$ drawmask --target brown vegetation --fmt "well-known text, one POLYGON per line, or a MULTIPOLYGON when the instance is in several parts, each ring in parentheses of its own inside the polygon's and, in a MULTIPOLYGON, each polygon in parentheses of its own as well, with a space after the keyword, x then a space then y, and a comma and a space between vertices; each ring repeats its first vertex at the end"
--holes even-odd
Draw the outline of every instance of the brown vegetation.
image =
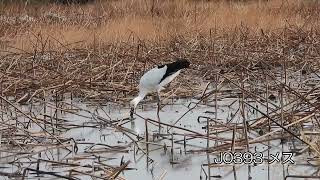
POLYGON ((276 0, 268 1, 231 2, 219 1, 144 1, 97 1, 93 4, 81 5, 36 4, 31 5, 17 4, 1 6, 1 51, 2 57, 0 66, 1 72, 2 94, 20 97, 28 92, 39 94, 41 90, 62 90, 94 98, 108 96, 116 99, 120 96, 107 95, 121 92, 123 97, 135 90, 138 78, 144 71, 153 65, 168 61, 175 57, 185 57, 193 61, 194 69, 189 71, 195 81, 187 83, 183 82, 185 86, 178 91, 189 95, 194 93, 201 83, 198 79, 204 77, 209 81, 214 73, 211 69, 224 72, 232 72, 238 69, 254 67, 258 64, 260 69, 266 65, 274 67, 282 66, 284 60, 288 67, 302 68, 307 64, 316 70, 318 65, 315 60, 319 55, 318 49, 320 38, 318 28, 318 3, 306 1, 280 1, 276 0))
MULTIPOLYGON (((223 1, 168 0, 164 1, 124 0, 120 1, 97 1, 91 4, 66 6, 54 4, 41 5, 7 4, 0 7, 0 72, 1 130, 3 134, 1 143, 11 144, 0 150, 7 152, 16 151, 2 158, 6 164, 16 164, 19 168, 15 173, 0 173, 5 176, 26 176, 22 172, 33 171, 44 174, 51 173, 25 167, 27 163, 20 163, 28 150, 35 150, 30 164, 39 166, 41 153, 47 151, 48 144, 54 149, 63 149, 76 154, 77 143, 95 147, 91 142, 68 139, 60 136, 63 131, 86 126, 71 123, 58 117, 58 111, 62 114, 76 114, 88 121, 90 128, 110 127, 114 131, 119 131, 130 139, 124 147, 102 144, 107 148, 81 152, 79 158, 95 158, 97 171, 104 171, 106 175, 95 178, 115 178, 124 170, 128 170, 127 166, 130 162, 121 161, 120 165, 112 167, 99 161, 95 153, 100 151, 111 152, 117 151, 126 153, 133 143, 138 155, 147 156, 147 162, 152 161, 147 147, 151 140, 143 137, 122 125, 134 120, 127 118, 112 120, 105 111, 105 118, 95 112, 77 107, 72 102, 72 98, 78 97, 82 100, 98 101, 100 103, 112 102, 127 107, 129 99, 136 93, 136 87, 139 78, 143 72, 156 64, 170 61, 175 57, 183 57, 192 61, 192 67, 185 72, 172 84, 169 92, 162 96, 169 98, 193 97, 197 103, 188 107, 185 113, 173 124, 162 123, 162 126, 182 130, 183 134, 174 134, 170 131, 162 135, 170 139, 172 149, 184 140, 185 153, 209 153, 213 154, 224 151, 249 150, 249 145, 260 143, 270 144, 271 139, 294 142, 293 153, 304 153, 310 150, 309 156, 312 161, 319 161, 319 101, 320 97, 319 84, 320 54, 319 5, 317 1, 290 0, 250 1, 243 2, 223 1), (214 116, 198 117, 207 120, 207 135, 179 126, 178 122, 200 104, 212 108, 214 116), (207 148, 190 147, 187 141, 195 138, 207 140, 207 148), (218 108, 227 108, 228 118, 218 119, 218 108), (34 105, 38 103, 43 109, 43 113, 33 113, 34 105), (31 104, 26 113, 17 104, 31 104), (41 129, 34 133, 30 131, 29 124, 41 129), (234 134, 232 138, 222 138, 225 132, 234 134), (14 161, 8 161, 6 157, 14 157, 14 161), (53 109, 54 113, 47 111, 47 107, 53 109), (46 138, 44 142, 39 140, 40 136, 46 138), (221 103, 232 100, 231 104, 221 103), (233 122, 236 118, 242 122, 233 122), (39 151, 34 147, 43 147, 39 151)), ((75 174, 94 176, 94 166, 80 166, 77 159, 73 157, 70 161, 45 161, 53 166, 59 164, 77 168, 65 170, 66 178, 72 179, 75 174), (90 168, 87 172, 80 168, 90 168)), ((141 119, 145 120, 146 125, 158 122, 148 118, 143 118, 136 114, 141 119)), ((207 164, 201 164, 202 171, 204 166, 213 167, 209 160, 207 164)), ((161 147, 164 140, 160 138, 156 143, 161 147)), ((96 110, 103 107, 96 103, 96 110)))
POLYGON ((133 1, 127 0, 125 1, 98 1, 85 5, 72 5, 68 6, 56 4, 38 4, 34 5, 16 4, 9 4, 1 6, 0 10, 1 14, 0 21, 1 21, 0 34, 1 41, 17 48, 32 51, 35 42, 39 35, 44 38, 48 38, 51 49, 60 47, 61 43, 65 45, 82 42, 69 47, 90 47, 122 41, 138 42, 136 41, 169 42, 179 36, 191 38, 201 35, 208 36, 210 30, 222 35, 225 34, 233 34, 237 29, 245 27, 249 29, 247 33, 254 34, 259 33, 261 29, 265 32, 271 32, 286 27, 296 27, 305 30, 316 29, 319 25, 319 5, 317 1, 291 0, 286 1, 282 0, 238 2, 222 1, 200 1, 186 0, 162 1, 152 0, 148 1, 140 0, 133 1))

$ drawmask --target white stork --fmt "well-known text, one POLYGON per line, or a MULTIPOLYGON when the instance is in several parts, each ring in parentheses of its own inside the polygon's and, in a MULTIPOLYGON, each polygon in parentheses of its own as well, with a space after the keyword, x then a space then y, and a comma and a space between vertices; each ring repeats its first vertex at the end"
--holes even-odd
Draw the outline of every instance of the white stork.
POLYGON ((190 64, 190 62, 185 59, 181 59, 180 58, 176 59, 176 61, 171 63, 158 66, 148 71, 141 77, 139 85, 139 92, 138 96, 133 99, 130 103, 131 110, 130 113, 132 119, 133 115, 135 109, 140 101, 144 99, 144 98, 147 94, 155 92, 157 93, 158 105, 158 112, 157 110, 158 120, 160 121, 159 117, 160 103, 160 99, 159 95, 160 91, 164 89, 164 85, 165 86, 172 81, 175 77, 179 75, 181 69, 188 68, 190 64))

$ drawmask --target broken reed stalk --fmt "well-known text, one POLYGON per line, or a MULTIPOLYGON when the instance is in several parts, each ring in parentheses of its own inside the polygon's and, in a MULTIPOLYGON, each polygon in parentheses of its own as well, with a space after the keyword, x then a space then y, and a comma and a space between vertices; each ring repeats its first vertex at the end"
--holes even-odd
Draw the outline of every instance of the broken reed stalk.
MULTIPOLYGON (((265 95, 266 103, 266 113, 268 117, 269 115, 269 85, 268 78, 265 74, 265 85, 266 83, 265 88, 266 89, 265 91, 266 97, 265 95)), ((267 143, 268 147, 267 154, 268 162, 269 162, 270 156, 270 139, 269 141, 270 136, 267 137, 268 139, 267 143)), ((267 174, 268 180, 270 180, 270 164, 271 163, 267 163, 267 174)), ((268 120, 268 124, 267 128, 268 128, 267 132, 270 133, 271 131, 271 122, 269 118, 268 120)))
POLYGON ((171 134, 171 160, 170 160, 172 163, 173 165, 174 161, 174 137, 172 132, 171 134))
MULTIPOLYGON (((241 101, 241 110, 242 118, 243 130, 243 134, 246 144, 246 152, 250 152, 248 136, 248 129, 247 125, 248 125, 246 120, 245 111, 245 101, 246 97, 245 92, 242 92, 241 98, 240 103, 241 101)), ((240 78, 241 84, 241 88, 244 89, 245 89, 244 83, 245 83, 244 75, 242 71, 241 76, 241 80, 240 78)), ((251 166, 252 165, 248 164, 248 180, 252 179, 251 178, 251 166)))
MULTIPOLYGON (((207 150, 209 150, 210 144, 210 137, 209 139, 210 133, 210 127, 209 118, 207 118, 207 150)), ((210 163, 211 165, 210 160, 210 155, 208 151, 206 153, 207 157, 208 169, 208 176, 209 180, 211 179, 211 174, 210 163)), ((217 111, 216 112, 217 114, 217 111)))
MULTIPOLYGON (((149 157, 149 136, 148 125, 148 121, 149 120, 145 119, 145 137, 146 149, 147 157, 148 157, 149 157)), ((146 161, 147 166, 147 168, 149 164, 149 160, 150 159, 146 158, 147 163, 146 161)))
MULTIPOLYGON (((235 135, 237 127, 236 126, 238 125, 235 125, 232 132, 232 137, 231 152, 234 153, 235 151, 235 135)), ((234 180, 237 180, 237 178, 235 164, 233 164, 233 172, 234 180)))
MULTIPOLYGON (((284 104, 283 100, 284 102, 283 96, 284 90, 283 86, 281 86, 280 91, 280 105, 281 111, 280 109, 281 116, 281 118, 280 121, 282 127, 284 124, 284 104)), ((282 164, 282 173, 284 179, 285 177, 285 166, 286 165, 282 164)), ((281 151, 284 152, 284 143, 281 143, 281 151)), ((281 134, 285 133, 284 132, 283 128, 281 131, 281 134)), ((285 76, 286 78, 286 74, 285 72, 285 76)), ((285 79, 285 83, 286 85, 286 81, 285 79)))

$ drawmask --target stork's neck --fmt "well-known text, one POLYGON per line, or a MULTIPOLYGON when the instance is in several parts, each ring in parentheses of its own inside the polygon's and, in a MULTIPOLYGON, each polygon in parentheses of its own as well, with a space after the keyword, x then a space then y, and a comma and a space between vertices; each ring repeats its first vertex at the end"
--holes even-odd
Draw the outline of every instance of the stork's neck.
POLYGON ((146 93, 142 92, 139 92, 139 95, 133 99, 130 103, 135 109, 136 107, 141 100, 146 96, 146 93))

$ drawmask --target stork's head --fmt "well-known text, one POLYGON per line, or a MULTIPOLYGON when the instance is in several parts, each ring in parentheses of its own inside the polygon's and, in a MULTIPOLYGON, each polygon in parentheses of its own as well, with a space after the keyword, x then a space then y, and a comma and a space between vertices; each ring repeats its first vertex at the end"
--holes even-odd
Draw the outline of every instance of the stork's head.
POLYGON ((136 108, 141 99, 139 96, 135 98, 131 101, 130 102, 130 117, 133 118, 133 115, 136 108))
POLYGON ((177 58, 176 63, 179 64, 180 67, 183 68, 189 68, 190 64, 191 63, 187 60, 182 58, 177 58))
POLYGON ((130 102, 130 108, 131 108, 130 110, 130 114, 132 118, 133 116, 134 110, 135 110, 139 102, 145 97, 147 93, 143 90, 141 91, 140 91, 138 96, 136 97, 131 101, 130 102))

